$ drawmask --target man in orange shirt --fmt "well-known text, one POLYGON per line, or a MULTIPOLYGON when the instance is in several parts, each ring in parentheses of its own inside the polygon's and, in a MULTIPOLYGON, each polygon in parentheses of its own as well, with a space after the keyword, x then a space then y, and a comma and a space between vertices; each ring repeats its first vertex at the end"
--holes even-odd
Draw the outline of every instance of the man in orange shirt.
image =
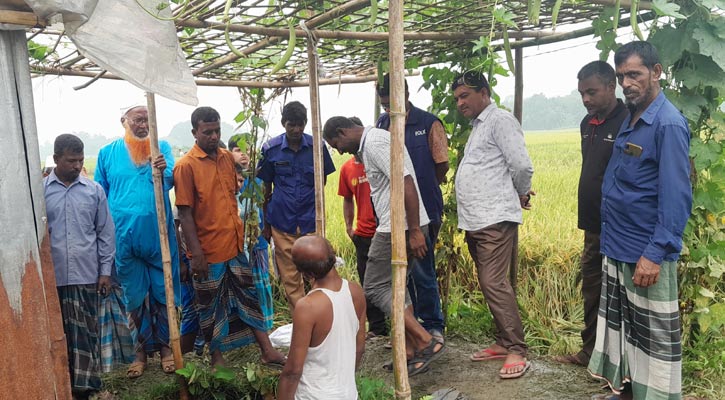
MULTIPOLYGON (((199 107, 191 115, 192 131, 196 144, 174 167, 174 179, 176 186, 176 203, 191 262, 191 267, 201 328, 212 355, 212 366, 223 365, 222 352, 246 345, 256 340, 261 350, 261 361, 265 364, 284 365, 285 357, 271 346, 267 333, 255 283, 259 278, 248 262, 243 250, 243 226, 238 214, 236 195, 239 189, 235 171, 234 158, 230 152, 219 148, 220 130, 220 117, 217 111, 209 107, 199 107)), ((192 330, 182 338, 182 347, 190 350, 197 332, 192 330)))

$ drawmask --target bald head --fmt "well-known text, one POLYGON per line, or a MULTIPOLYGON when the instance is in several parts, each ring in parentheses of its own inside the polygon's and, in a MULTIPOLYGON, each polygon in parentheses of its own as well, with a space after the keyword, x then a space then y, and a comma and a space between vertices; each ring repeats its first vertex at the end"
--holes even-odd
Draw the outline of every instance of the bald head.
POLYGON ((335 253, 332 247, 328 241, 320 236, 304 236, 296 240, 291 251, 292 255, 292 259, 299 272, 306 276, 310 276, 316 279, 320 279, 326 276, 329 271, 334 267, 336 259, 335 253))

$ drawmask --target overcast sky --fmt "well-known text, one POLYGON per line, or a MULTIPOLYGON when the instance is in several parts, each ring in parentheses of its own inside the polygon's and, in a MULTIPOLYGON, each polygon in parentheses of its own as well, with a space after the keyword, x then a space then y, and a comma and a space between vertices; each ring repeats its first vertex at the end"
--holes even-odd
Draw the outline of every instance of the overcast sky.
MULTIPOLYGON (((47 76, 33 79, 34 98, 40 143, 51 142, 58 134, 81 131, 108 136, 119 136, 123 132, 119 120, 123 110, 133 105, 146 103, 143 92, 132 85, 123 81, 101 79, 84 89, 76 91, 72 88, 87 81, 91 78, 47 76)), ((598 59, 598 51, 592 36, 559 43, 524 49, 524 97, 542 93, 549 97, 566 95, 577 88, 576 72, 586 63, 598 59)), ((338 86, 324 86, 320 87, 322 124, 328 118, 336 115, 359 116, 365 124, 373 124, 374 83, 364 83, 338 86)), ((222 120, 236 126, 233 119, 243 107, 236 88, 198 87, 199 104, 216 108, 221 113, 222 120)), ((188 120, 194 108, 157 96, 157 112, 160 136, 166 136, 176 123, 188 120)), ((305 88, 295 88, 286 100, 280 97, 265 107, 270 125, 269 135, 273 136, 282 132, 279 115, 283 101, 297 100, 309 107, 309 91, 305 88)), ((407 77, 410 89, 410 100, 423 109, 431 104, 430 94, 423 90, 418 90, 422 82, 422 77, 407 77)), ((514 93, 514 81, 511 77, 501 79, 495 89, 503 99, 514 93)), ((628 35, 620 38, 620 43, 631 39, 628 35)))

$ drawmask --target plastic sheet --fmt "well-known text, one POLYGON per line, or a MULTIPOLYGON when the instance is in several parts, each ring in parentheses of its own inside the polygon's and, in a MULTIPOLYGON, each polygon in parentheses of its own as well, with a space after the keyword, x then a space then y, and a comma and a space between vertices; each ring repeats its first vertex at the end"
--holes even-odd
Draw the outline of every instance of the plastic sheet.
POLYGON ((168 7, 159 12, 157 8, 160 3, 169 4, 155 0, 118 0, 26 0, 27 4, 41 17, 46 18, 55 14, 62 14, 66 32, 81 53, 100 67, 128 81, 145 91, 150 91, 173 100, 192 105, 198 104, 194 80, 178 41, 173 21, 161 20, 170 17, 170 12, 168 7), (149 14, 144 8, 154 14, 158 14, 158 18, 149 14))

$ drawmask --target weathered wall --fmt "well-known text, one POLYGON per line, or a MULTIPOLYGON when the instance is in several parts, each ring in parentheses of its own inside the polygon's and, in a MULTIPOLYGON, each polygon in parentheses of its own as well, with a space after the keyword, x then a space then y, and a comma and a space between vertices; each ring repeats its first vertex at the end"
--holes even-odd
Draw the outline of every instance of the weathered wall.
POLYGON ((46 227, 39 155, 26 43, 24 30, 0 30, 0 347, 2 354, 0 361, 0 399, 71 399, 65 344, 46 227))

